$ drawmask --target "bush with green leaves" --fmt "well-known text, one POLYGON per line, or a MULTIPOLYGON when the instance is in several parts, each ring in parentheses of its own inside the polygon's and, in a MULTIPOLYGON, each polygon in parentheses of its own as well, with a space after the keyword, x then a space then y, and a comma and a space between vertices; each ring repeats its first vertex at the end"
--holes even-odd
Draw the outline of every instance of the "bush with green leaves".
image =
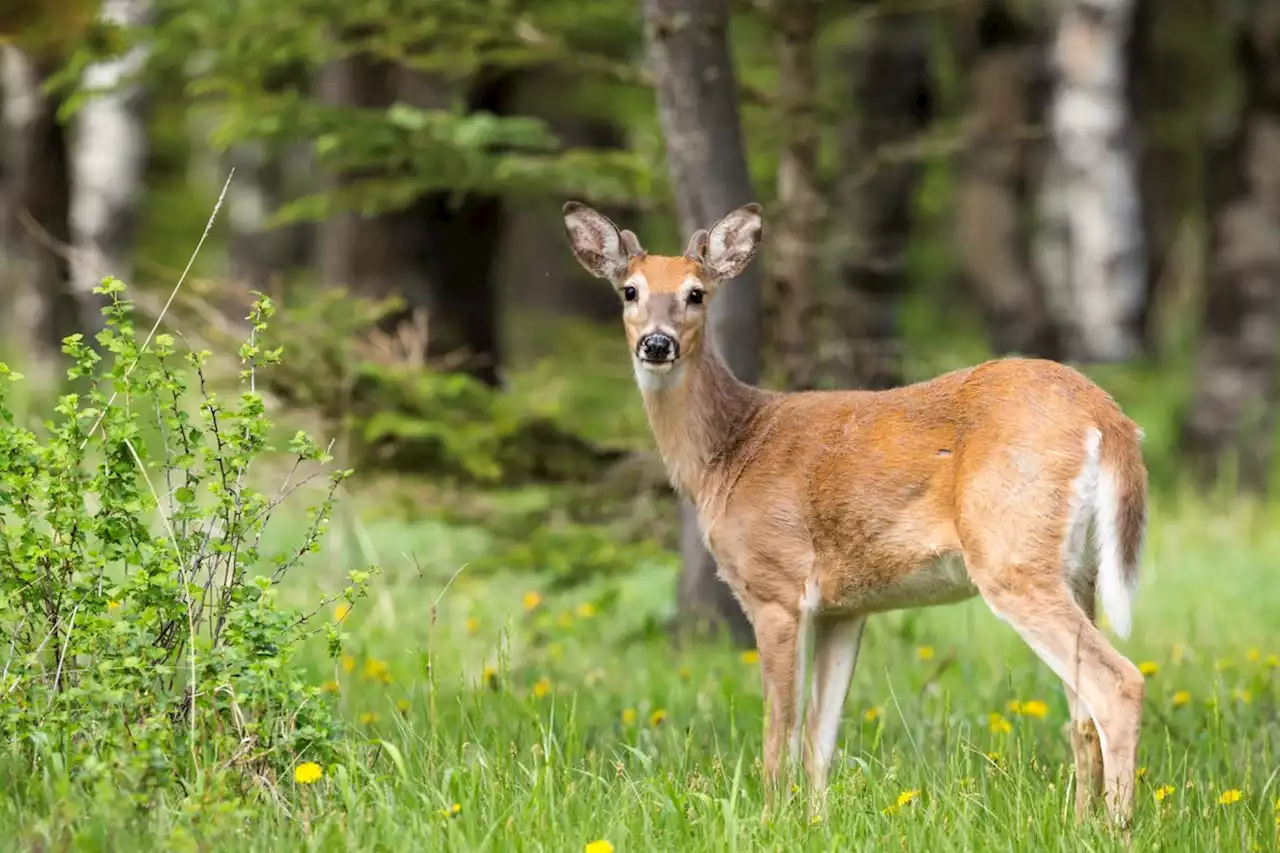
POLYGON ((139 341, 123 284, 107 278, 97 290, 107 298, 106 327, 93 348, 78 335, 65 339, 70 392, 59 398, 54 415, 38 432, 23 425, 10 408, 20 375, 0 363, 0 735, 10 746, 6 767, 62 766, 80 784, 130 792, 141 803, 216 770, 241 789, 269 788, 299 761, 332 762, 340 748, 342 728, 331 702, 290 663, 302 643, 322 631, 335 658, 343 640, 338 627, 317 617, 332 600, 361 597, 375 568, 350 574, 348 586, 307 611, 284 606, 276 594, 284 578, 317 546, 327 526, 337 490, 350 471, 329 471, 327 452, 301 432, 290 442, 283 485, 269 493, 254 488, 261 463, 279 457, 268 444, 270 429, 256 375, 282 355, 257 345, 274 308, 264 296, 253 305, 249 338, 241 348, 240 395, 223 400, 205 379, 210 352, 179 353, 173 336, 161 334, 139 341), (305 535, 284 553, 263 553, 263 532, 278 507, 309 482, 316 493, 305 535))

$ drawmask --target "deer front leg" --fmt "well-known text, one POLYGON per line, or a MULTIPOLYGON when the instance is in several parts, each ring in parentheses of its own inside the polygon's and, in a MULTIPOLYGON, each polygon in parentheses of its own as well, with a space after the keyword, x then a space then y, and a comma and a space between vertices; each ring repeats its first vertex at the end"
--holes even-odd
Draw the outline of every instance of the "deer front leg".
POLYGON ((816 817, 824 810, 828 776, 836 745, 844 703, 857 662, 866 616, 851 617, 826 617, 819 620, 816 627, 812 671, 812 686, 809 710, 805 725, 805 765, 811 791, 811 809, 816 817))
POLYGON ((762 671, 765 723, 763 755, 765 818, 779 805, 779 797, 789 796, 792 765, 792 743, 798 752, 801 717, 797 704, 797 697, 802 696, 803 682, 801 647, 801 620, 798 613, 775 603, 760 608, 755 619, 755 630, 762 671))

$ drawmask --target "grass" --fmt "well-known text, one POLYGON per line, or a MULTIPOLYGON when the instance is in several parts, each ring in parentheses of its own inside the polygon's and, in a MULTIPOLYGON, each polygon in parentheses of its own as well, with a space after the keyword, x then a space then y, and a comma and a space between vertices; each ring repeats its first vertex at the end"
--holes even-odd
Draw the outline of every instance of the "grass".
MULTIPOLYGON (((231 803, 210 779, 187 780, 188 797, 137 813, 126 789, 76 793, 65 767, 0 768, 0 778, 24 780, 0 795, 0 835, 20 849, 309 850, 580 850, 604 839, 618 851, 831 849, 1034 850, 1120 849, 1123 845, 1098 822, 1076 828, 1066 706, 1059 681, 981 602, 872 618, 847 706, 825 821, 810 823, 802 801, 763 822, 759 772, 763 714, 758 669, 750 654, 712 644, 675 648, 655 628, 672 610, 678 564, 673 553, 643 558, 628 571, 559 590, 546 564, 514 564, 494 575, 468 571, 496 543, 484 525, 459 526, 439 520, 422 501, 443 499, 420 482, 365 482, 350 494, 325 550, 297 572, 286 594, 303 603, 339 586, 347 571, 375 562, 385 568, 370 597, 349 611, 329 612, 349 634, 342 657, 330 661, 318 643, 299 663, 312 683, 322 684, 349 724, 356 760, 323 768, 312 782, 278 779, 248 811, 231 803)), ((1134 840, 1139 849, 1276 849, 1280 827, 1280 635, 1275 628, 1280 606, 1280 507, 1210 502, 1166 488, 1155 497, 1133 638, 1116 645, 1149 673, 1134 840)), ((596 340, 556 334, 580 370, 572 382, 553 356, 516 376, 513 393, 581 413, 584 432, 600 440, 643 444, 643 430, 624 365, 596 340)), ((1168 384, 1128 372, 1107 381, 1160 447, 1168 435, 1168 384)), ((304 518, 282 518, 281 541, 296 541, 304 518)))
MULTIPOLYGON (((157 809, 147 820, 150 838, 130 841, 166 849, 469 850, 575 850, 603 838, 620 850, 834 849, 847 846, 942 850, 1117 848, 1118 843, 1099 826, 1075 827, 1065 701, 1056 679, 980 602, 874 618, 846 711, 826 822, 810 825, 801 804, 763 823, 758 761, 762 723, 758 672, 750 655, 719 647, 673 648, 658 637, 622 644, 635 612, 664 609, 673 595, 674 563, 642 567, 615 587, 614 605, 601 608, 604 583, 557 596, 540 588, 536 572, 471 580, 464 570, 448 585, 455 559, 478 544, 403 523, 371 524, 367 532, 389 570, 375 594, 343 617, 352 638, 345 657, 332 664, 318 654, 308 662, 309 675, 333 690, 358 739, 383 742, 368 765, 332 766, 311 785, 280 780, 281 807, 264 806, 253 815, 219 814, 213 800, 197 811, 157 809), (442 550, 418 572, 398 551, 430 555, 429 544, 442 550)), ((1150 671, 1134 840, 1140 849, 1275 849, 1280 791, 1276 745, 1280 594, 1273 568, 1280 556, 1280 529, 1249 510, 1218 516, 1182 503, 1156 506, 1134 639, 1119 648, 1150 671)), ((26 790, 5 797, 0 822, 9 838, 57 838, 60 823, 75 821, 77 849, 110 849, 121 843, 120 816, 104 810, 82 814, 60 799, 57 773, 47 767, 26 790)), ((341 568, 322 555, 293 595, 311 596, 310 584, 334 586, 341 568)))

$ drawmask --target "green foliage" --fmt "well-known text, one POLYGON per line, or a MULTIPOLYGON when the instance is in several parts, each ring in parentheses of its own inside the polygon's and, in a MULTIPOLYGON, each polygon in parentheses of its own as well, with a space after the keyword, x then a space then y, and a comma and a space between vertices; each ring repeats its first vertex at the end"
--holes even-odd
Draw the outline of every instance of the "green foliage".
POLYGON ((334 290, 317 294, 306 304, 293 305, 288 316, 272 329, 273 340, 289 349, 290 360, 265 378, 272 390, 293 405, 315 409, 331 420, 345 424, 353 441, 350 450, 362 468, 409 470, 475 483, 514 483, 538 479, 583 481, 598 474, 601 466, 617 458, 619 453, 594 446, 558 422, 553 413, 517 396, 496 391, 469 376, 419 362, 420 352, 398 352, 391 338, 376 329, 378 320, 397 307, 394 301, 377 303, 334 290))
MULTIPOLYGON (((372 214, 404 208, 425 193, 436 191, 483 191, 516 195, 548 193, 580 195, 604 201, 633 199, 652 182, 652 161, 633 152, 566 147, 539 118, 469 109, 464 91, 500 76, 552 68, 569 73, 607 75, 626 84, 639 76, 613 58, 621 44, 635 44, 636 12, 632 5, 609 1, 587 11, 566 1, 539 4, 473 3, 462 0, 424 4, 389 4, 376 0, 312 3, 292 14, 273 2, 219 4, 196 0, 160 0, 154 40, 161 66, 165 56, 198 56, 203 67, 190 81, 187 96, 214 109, 218 126, 212 141, 220 149, 245 140, 263 140, 276 148, 293 140, 312 140, 318 167, 351 178, 341 189, 319 191, 295 200, 278 213, 278 221, 320 219, 342 210, 372 214), (361 66, 350 86, 361 91, 350 104, 322 100, 306 85, 326 64, 354 57, 361 66), (409 91, 395 85, 386 72, 391 63, 420 74, 409 91), (208 32, 220 33, 215 47, 209 44, 208 32)), ((579 85, 571 76, 566 84, 571 90, 579 85)))
MULTIPOLYGON (((141 807, 206 773, 226 775, 243 792, 252 779, 278 779, 298 760, 332 761, 340 749, 342 726, 329 703, 301 679, 292 661, 301 642, 322 629, 335 656, 343 638, 334 626, 316 627, 315 610, 280 601, 279 586, 304 556, 315 551, 328 523, 336 491, 350 471, 334 471, 309 513, 310 525, 279 553, 260 553, 261 537, 278 506, 322 474, 330 456, 302 432, 287 447, 293 461, 281 490, 269 495, 252 486, 254 469, 272 452, 266 440, 271 424, 255 386, 257 375, 281 355, 258 344, 274 306, 264 297, 254 304, 250 339, 240 348, 242 391, 225 400, 206 384, 207 351, 179 356, 173 337, 161 333, 148 343, 138 340, 123 285, 109 278, 96 291, 110 299, 96 349, 78 335, 65 339, 70 379, 86 390, 62 396, 42 436, 20 426, 5 403, 21 376, 0 364, 0 694, 0 732, 17 767, 55 761, 78 787, 117 787, 141 807), (200 407, 194 415, 185 404, 194 381, 200 407)), ((348 602, 365 594, 370 569, 351 572, 340 597, 348 602)))

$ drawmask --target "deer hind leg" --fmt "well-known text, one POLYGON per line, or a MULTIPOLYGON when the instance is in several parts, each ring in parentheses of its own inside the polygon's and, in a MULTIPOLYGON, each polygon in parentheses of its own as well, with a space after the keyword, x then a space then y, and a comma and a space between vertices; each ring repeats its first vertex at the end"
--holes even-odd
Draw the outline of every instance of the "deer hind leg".
MULTIPOLYGON (((1011 624, 1033 651, 1064 681, 1066 688, 1092 721, 1102 758, 1104 796, 1112 818, 1127 828, 1131 817, 1137 750, 1145 682, 1137 667, 1113 648, 1074 599, 1056 566, 1045 565, 1035 568, 1019 565, 981 574, 996 581, 978 585, 990 607, 1000 617, 1011 624)), ((1096 771, 1092 764, 1094 753, 1086 735, 1081 737, 1077 761, 1087 758, 1086 777, 1092 780, 1096 771)))
POLYGON ((829 617, 818 620, 815 631, 809 711, 805 723, 805 768, 811 791, 811 807, 814 814, 820 814, 824 808, 828 776, 836 745, 844 704, 857 661, 866 620, 865 616, 850 617, 829 617))
MULTIPOLYGON (((1070 714, 1070 739, 1076 771, 1076 795, 1075 814, 1077 823, 1083 822, 1092 803, 1101 798, 1104 792, 1104 767, 1101 738, 1098 729, 1085 704, 1069 683, 1063 681, 1070 714)), ((1096 559, 1082 565, 1078 573, 1070 574, 1072 595, 1091 625, 1096 623, 1096 559)))

